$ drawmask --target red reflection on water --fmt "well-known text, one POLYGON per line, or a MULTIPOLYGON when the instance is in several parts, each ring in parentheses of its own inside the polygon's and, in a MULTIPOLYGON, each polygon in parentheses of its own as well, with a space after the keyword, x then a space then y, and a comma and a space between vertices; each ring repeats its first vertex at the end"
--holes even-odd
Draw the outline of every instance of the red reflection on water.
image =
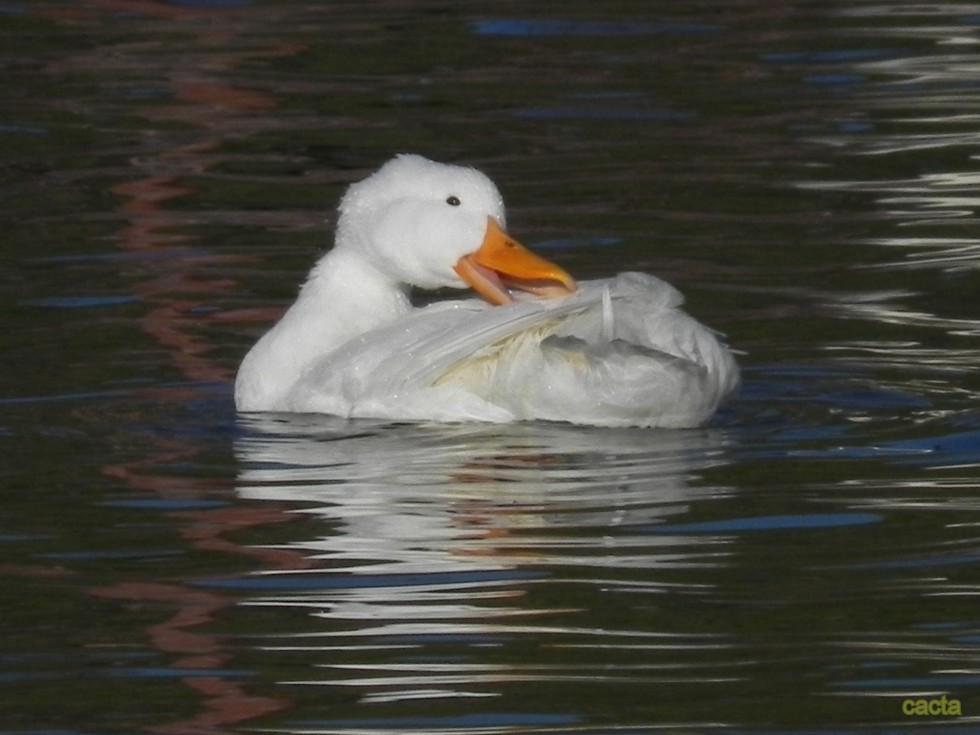
MULTIPOLYGON (((185 584, 131 581, 89 591, 96 596, 130 602, 163 604, 175 608, 175 612, 162 622, 149 626, 146 630, 153 647, 162 652, 176 656, 172 664, 175 669, 200 670, 218 670, 233 665, 233 654, 220 636, 200 630, 201 626, 213 621, 221 611, 235 603, 237 599, 228 594, 196 589, 185 584)), ((256 557, 262 562, 263 568, 295 569, 309 566, 306 557, 293 551, 239 546, 223 537, 227 532, 292 520, 281 511, 269 505, 255 508, 225 508, 173 513, 186 522, 181 533, 195 549, 256 557)), ((292 704, 288 699, 250 694, 242 683, 217 673, 213 676, 197 675, 185 677, 184 684, 203 697, 203 711, 192 717, 152 728, 153 733, 222 733, 229 726, 284 710, 292 704)))
MULTIPOLYGON (((259 11, 249 21, 247 8, 222 9, 192 8, 161 2, 125 0, 90 0, 62 8, 45 8, 39 12, 66 25, 125 20, 140 36, 180 31, 182 37, 179 61, 162 66, 159 47, 126 40, 110 50, 103 47, 88 60, 93 69, 110 56, 171 92, 173 104, 147 105, 137 111, 146 121, 147 141, 155 132, 172 130, 174 121, 195 126, 202 134, 188 143, 187 135, 160 134, 160 148, 130 159, 131 177, 109 188, 119 200, 117 212, 125 219, 117 234, 119 247, 126 252, 158 252, 166 256, 137 263, 131 289, 149 309, 139 322, 142 330, 168 351, 173 366, 184 381, 182 385, 145 391, 154 401, 181 402, 200 396, 200 383, 229 383, 235 370, 213 358, 215 347, 204 334, 209 325, 270 319, 266 310, 218 314, 212 306, 236 284, 233 280, 206 274, 216 266, 232 264, 235 258, 192 250, 196 238, 185 230, 194 215, 173 208, 173 202, 198 195, 192 178, 214 167, 223 141, 247 128, 247 119, 279 104, 274 96, 232 84, 219 76, 253 58, 292 55, 304 48, 295 44, 265 45, 239 38, 240 29, 269 22, 259 11)), ((289 708, 290 700, 251 694, 237 677, 221 675, 220 669, 233 665, 233 647, 203 627, 238 600, 233 594, 199 590, 186 582, 132 580, 89 591, 96 596, 142 605, 157 604, 172 611, 166 619, 145 629, 154 648, 173 658, 174 669, 199 671, 182 681, 202 699, 200 714, 151 729, 160 733, 222 733, 243 722, 289 708)), ((260 507, 221 507, 171 513, 186 544, 195 550, 253 559, 264 569, 295 569, 309 566, 308 558, 294 551, 244 546, 228 539, 229 533, 296 519, 283 508, 267 502, 260 507)), ((165 499, 212 497, 215 492, 229 493, 228 481, 172 475, 165 468, 194 459, 201 451, 191 439, 154 436, 152 447, 140 459, 104 467, 103 472, 138 492, 152 492, 165 499)))
MULTIPOLYGON (((155 648, 163 652, 178 655, 172 665, 177 669, 215 670, 227 666, 231 661, 231 655, 225 651, 222 641, 214 635, 193 631, 194 628, 212 621, 217 614, 231 603, 227 595, 190 589, 186 585, 139 582, 119 584, 109 588, 92 590, 93 594, 105 598, 145 603, 150 602, 173 604, 178 611, 164 622, 148 627, 147 632, 155 648)), ((194 676, 184 679, 185 684, 203 696, 205 711, 190 718, 152 728, 151 732, 168 733, 213 733, 226 732, 225 728, 257 717, 274 713, 289 706, 289 700, 247 694, 240 683, 217 674, 213 676, 194 676)))

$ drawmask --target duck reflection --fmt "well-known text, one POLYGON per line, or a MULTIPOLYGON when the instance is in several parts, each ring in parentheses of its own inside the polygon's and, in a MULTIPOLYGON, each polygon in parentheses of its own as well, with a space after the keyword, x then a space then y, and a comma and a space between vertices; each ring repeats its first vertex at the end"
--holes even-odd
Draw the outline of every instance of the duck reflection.
POLYGON ((729 492, 702 482, 697 474, 724 461, 723 433, 592 429, 555 424, 467 425, 416 425, 344 420, 327 417, 265 415, 243 419, 245 432, 236 445, 240 464, 238 492, 242 498, 291 503, 327 522, 331 531, 319 538, 298 539, 291 545, 315 559, 313 568, 227 581, 229 586, 255 594, 245 604, 308 609, 319 622, 313 631, 276 636, 274 649, 331 652, 318 670, 331 672, 324 678, 298 682, 362 687, 364 701, 453 696, 490 696, 471 687, 556 674, 537 663, 533 673, 514 674, 528 661, 522 655, 508 665, 488 665, 473 647, 504 647, 519 639, 553 651, 556 635, 565 647, 634 645, 663 646, 669 636, 646 623, 633 629, 598 624, 596 593, 656 594, 690 582, 664 572, 697 564, 717 564, 725 551, 717 539, 649 533, 649 527, 688 510, 695 501, 729 492), (390 656, 380 664, 374 653, 416 648, 413 659, 390 656), (417 664, 418 648, 425 648, 427 664, 417 664), (448 659, 445 646, 455 647, 448 659))
POLYGON ((554 424, 531 423, 505 426, 476 424, 416 425, 282 415, 245 418, 246 435, 236 444, 240 462, 239 493, 243 498, 311 503, 307 511, 337 524, 335 534, 297 543, 349 573, 425 573, 468 566, 506 568, 531 561, 539 565, 578 563, 606 566, 654 566, 671 559, 671 536, 633 536, 628 529, 662 522, 668 516, 687 511, 693 499, 725 491, 691 482, 696 472, 722 461, 722 439, 710 432, 590 429, 554 424))

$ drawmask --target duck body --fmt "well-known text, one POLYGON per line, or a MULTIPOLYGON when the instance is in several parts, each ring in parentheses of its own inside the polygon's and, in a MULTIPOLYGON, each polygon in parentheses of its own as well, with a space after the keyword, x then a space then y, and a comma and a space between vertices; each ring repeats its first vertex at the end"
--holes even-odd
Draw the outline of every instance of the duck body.
MULTIPOLYGON (((241 411, 317 412, 344 416, 423 421, 489 421, 550 420, 597 426, 692 427, 704 424, 740 383, 735 358, 716 334, 682 311, 682 295, 665 281, 643 273, 624 273, 614 278, 575 283, 563 270, 526 252, 505 236, 505 255, 478 258, 503 224, 503 204, 494 186, 479 171, 430 162, 416 156, 400 156, 363 183, 353 185, 342 203, 337 245, 316 265, 293 307, 246 355, 236 381, 236 407, 241 411), (370 245, 380 215, 351 222, 352 201, 370 194, 371 179, 384 179, 389 166, 414 172, 411 185, 394 199, 400 212, 386 238, 410 252, 370 245), (409 285, 431 288, 470 284, 493 303, 472 298, 413 307, 408 296, 409 285), (426 223, 419 225, 419 209, 446 203, 426 223), (420 258, 414 242, 432 243, 442 237, 442 243, 420 258), (440 261, 442 266, 404 266, 400 260, 440 261), (544 295, 528 296, 509 289, 515 285, 544 295), (471 212, 461 212, 460 199, 470 204, 471 212), (449 213, 449 227, 439 221, 449 213), (434 233, 441 226, 452 233, 434 233)), ((387 191, 399 191, 389 178, 387 191)))

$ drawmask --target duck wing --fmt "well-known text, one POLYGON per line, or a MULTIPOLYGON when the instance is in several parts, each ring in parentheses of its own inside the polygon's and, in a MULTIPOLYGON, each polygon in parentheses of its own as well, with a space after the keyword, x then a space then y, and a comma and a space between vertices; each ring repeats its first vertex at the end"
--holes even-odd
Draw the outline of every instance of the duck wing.
POLYGON ((404 419, 508 421, 527 419, 546 419, 598 425, 687 426, 702 424, 738 384, 738 371, 731 354, 714 333, 680 310, 684 298, 666 282, 646 274, 627 273, 612 279, 584 282, 577 293, 561 299, 519 301, 505 306, 490 307, 478 300, 440 302, 417 310, 389 325, 353 339, 315 364, 299 381, 288 399, 291 409, 354 416, 404 419))

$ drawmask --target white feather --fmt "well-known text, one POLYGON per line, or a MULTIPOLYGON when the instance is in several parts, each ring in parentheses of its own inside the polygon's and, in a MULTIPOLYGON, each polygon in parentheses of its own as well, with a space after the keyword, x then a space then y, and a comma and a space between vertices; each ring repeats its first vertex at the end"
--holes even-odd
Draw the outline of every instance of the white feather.
MULTIPOLYGON (((235 389, 238 409, 328 413, 343 416, 417 420, 502 422, 542 418, 590 425, 688 427, 703 424, 739 384, 739 371, 730 350, 712 332, 681 310, 683 299, 673 286, 643 273, 624 273, 612 279, 585 282, 570 296, 545 300, 527 299, 496 307, 475 299, 439 302, 413 310, 407 302, 404 284, 377 274, 397 267, 397 262, 375 268, 368 258, 349 255, 350 245, 328 254, 317 267, 290 313, 256 346, 243 363, 235 389)), ((369 240, 373 218, 345 223, 355 229, 340 233, 356 242, 369 240)), ((444 189, 467 190, 454 176, 456 167, 444 166, 444 189)), ((371 211, 364 183, 358 191, 358 210, 371 211)), ((411 268, 440 268, 414 262, 411 268)), ((390 198, 399 194, 376 188, 390 198)), ((431 161, 424 172, 432 178, 431 161)), ((401 245, 410 252, 411 241, 401 245)))

